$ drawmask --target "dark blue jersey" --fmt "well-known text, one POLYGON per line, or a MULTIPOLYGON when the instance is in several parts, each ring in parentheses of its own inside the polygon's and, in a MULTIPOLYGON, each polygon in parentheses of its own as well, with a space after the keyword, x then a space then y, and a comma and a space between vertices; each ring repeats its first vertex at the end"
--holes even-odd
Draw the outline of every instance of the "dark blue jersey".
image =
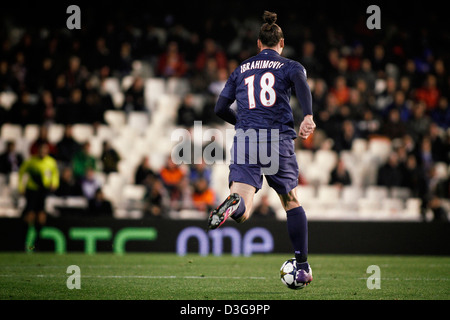
POLYGON ((303 110, 304 115, 312 114, 311 93, 306 82, 306 71, 300 63, 283 57, 273 50, 265 49, 255 56, 244 61, 230 76, 220 96, 231 101, 237 100, 237 108, 235 128, 244 130, 251 129, 279 129, 280 139, 293 138, 297 137, 294 127, 293 113, 290 104, 291 90, 294 88, 303 110))

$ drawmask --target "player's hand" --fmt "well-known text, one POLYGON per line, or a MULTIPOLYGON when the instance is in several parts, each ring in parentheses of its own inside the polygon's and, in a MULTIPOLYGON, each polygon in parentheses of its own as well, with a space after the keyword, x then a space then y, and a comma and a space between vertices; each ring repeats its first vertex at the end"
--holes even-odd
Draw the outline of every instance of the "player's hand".
POLYGON ((300 137, 305 140, 313 133, 316 127, 316 126, 313 120, 313 116, 312 115, 308 115, 304 117, 304 119, 300 125, 299 134, 300 137))

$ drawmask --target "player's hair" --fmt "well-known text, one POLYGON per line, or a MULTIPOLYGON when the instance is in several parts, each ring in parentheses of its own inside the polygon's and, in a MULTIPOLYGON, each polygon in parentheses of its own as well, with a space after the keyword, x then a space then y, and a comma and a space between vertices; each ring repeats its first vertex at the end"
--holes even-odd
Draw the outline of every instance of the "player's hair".
POLYGON ((269 11, 264 11, 263 17, 264 23, 261 27, 258 39, 260 40, 262 44, 268 47, 273 47, 277 45, 282 38, 284 38, 283 33, 280 27, 275 23, 277 19, 277 14, 269 11))

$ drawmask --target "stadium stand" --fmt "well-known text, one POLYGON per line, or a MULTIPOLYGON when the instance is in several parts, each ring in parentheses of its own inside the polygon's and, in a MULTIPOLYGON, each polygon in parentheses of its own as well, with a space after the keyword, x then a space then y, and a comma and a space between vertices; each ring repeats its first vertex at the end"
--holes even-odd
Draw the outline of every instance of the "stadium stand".
MULTIPOLYGON (((175 143, 170 134, 176 129, 192 130, 177 124, 177 115, 187 93, 192 95, 196 117, 207 128, 216 128, 223 133, 230 128, 211 113, 218 93, 210 91, 210 85, 224 86, 219 72, 226 70, 226 76, 244 59, 254 54, 256 49, 242 46, 248 34, 239 31, 260 20, 251 16, 244 21, 237 21, 226 15, 234 37, 219 36, 213 39, 188 22, 180 20, 174 26, 158 20, 156 25, 145 22, 113 25, 103 18, 93 23, 94 34, 76 36, 54 27, 42 33, 33 33, 30 26, 16 25, 10 21, 1 22, 8 27, 0 36, 0 154, 4 154, 7 141, 16 141, 17 150, 26 158, 30 155, 30 146, 38 138, 40 127, 48 128, 48 142, 55 146, 63 138, 65 127, 72 124, 74 140, 80 144, 87 142, 91 144, 90 152, 97 162, 97 178, 105 195, 113 204, 115 218, 140 218, 151 215, 146 209, 150 205, 158 205, 164 218, 204 219, 206 213, 194 211, 190 195, 195 181, 189 181, 191 165, 180 165, 188 184, 154 187, 175 143), (157 74, 158 61, 170 41, 176 41, 187 65, 187 72, 182 76, 161 76, 157 74), (120 157, 117 172, 103 173, 102 168, 102 147, 107 140, 120 157), (148 175, 143 185, 135 183, 135 173, 144 157, 148 157, 152 173, 148 175), (202 65, 203 47, 213 43, 209 58, 202 65), (123 43, 130 49, 131 59, 126 59, 120 55, 123 43), (100 39, 107 49, 102 54, 93 44, 100 39), (42 101, 43 91, 50 91, 52 100, 47 104, 42 101), (74 90, 80 90, 81 102, 73 101, 74 90), (89 51, 75 50, 79 45, 89 51), (40 55, 32 55, 39 48, 40 55)), ((378 32, 376 39, 361 31, 358 19, 344 31, 331 21, 327 30, 311 21, 311 28, 291 20, 289 29, 305 27, 305 34, 288 33, 286 55, 303 63, 308 71, 314 102, 314 109, 318 132, 308 141, 297 141, 296 152, 301 172, 299 195, 311 219, 388 220, 429 220, 434 208, 429 205, 431 198, 438 197, 447 213, 450 207, 449 195, 450 157, 449 57, 442 50, 447 38, 438 34, 426 45, 411 49, 411 39, 402 39, 403 24, 390 22, 399 29, 384 29, 378 32), (398 167, 389 168, 392 176, 401 175, 400 181, 379 180, 380 171, 394 152, 398 157, 398 167), (352 181, 345 185, 331 185, 331 174, 341 160, 352 181), (400 111, 397 124, 390 122, 389 112, 394 109, 400 111), (406 160, 410 154, 416 161, 415 167, 406 160), (436 135, 431 132, 431 124, 436 124, 436 135), (399 91, 405 99, 396 98, 399 91)), ((20 216, 24 200, 17 193, 17 171, 1 171, 0 176, 0 216, 20 216)), ((213 164, 209 181, 218 201, 227 195, 227 164, 213 164)), ((78 197, 58 198, 50 196, 48 207, 51 214, 57 216, 61 207, 86 208, 86 201, 78 197)), ((265 184, 256 197, 255 203, 266 193, 280 220, 286 216, 275 193, 265 184)), ((292 102, 296 119, 300 117, 295 97, 292 102)), ((430 32, 420 34, 426 38, 430 32)))

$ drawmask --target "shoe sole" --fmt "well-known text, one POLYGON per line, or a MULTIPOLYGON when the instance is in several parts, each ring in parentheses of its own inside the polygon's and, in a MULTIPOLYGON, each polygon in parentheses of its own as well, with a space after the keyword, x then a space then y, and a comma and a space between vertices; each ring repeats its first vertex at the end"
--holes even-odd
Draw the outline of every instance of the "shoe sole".
POLYGON ((240 199, 239 195, 234 193, 228 196, 225 201, 214 210, 211 213, 208 220, 208 228, 212 230, 217 228, 221 226, 225 222, 227 218, 235 212, 239 204, 240 199))

